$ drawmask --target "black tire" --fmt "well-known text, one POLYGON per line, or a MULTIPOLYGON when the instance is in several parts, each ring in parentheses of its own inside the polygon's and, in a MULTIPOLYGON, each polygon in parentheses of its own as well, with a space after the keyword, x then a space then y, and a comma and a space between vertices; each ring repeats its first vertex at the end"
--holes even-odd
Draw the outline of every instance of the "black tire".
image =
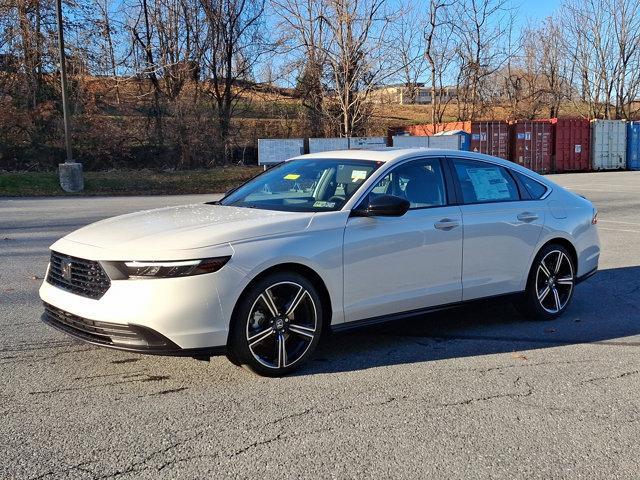
POLYGON ((306 277, 294 272, 278 272, 267 276, 250 285, 242 295, 234 311, 227 348, 229 357, 232 362, 246 367, 258 375, 273 377, 283 376, 300 367, 312 355, 322 334, 323 314, 322 302, 315 286, 306 277))
POLYGON ((566 248, 559 244, 550 244, 544 246, 536 256, 529 273, 526 289, 522 299, 515 304, 518 310, 526 317, 532 320, 548 321, 559 317, 568 307, 573 296, 575 284, 576 270, 572 256, 566 248))

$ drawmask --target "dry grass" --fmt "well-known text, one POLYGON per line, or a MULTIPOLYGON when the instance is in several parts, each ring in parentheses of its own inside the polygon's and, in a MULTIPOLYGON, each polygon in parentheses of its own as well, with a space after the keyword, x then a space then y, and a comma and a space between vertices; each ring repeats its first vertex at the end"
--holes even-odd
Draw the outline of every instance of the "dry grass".
MULTIPOLYGON (((263 169, 255 167, 220 167, 209 170, 179 171, 173 172, 156 172, 148 170, 93 172, 85 172, 85 189, 81 195, 144 195, 169 194, 222 193, 240 184, 259 173, 263 169)), ((0 196, 53 196, 68 195, 60 188, 57 173, 53 172, 8 172, 0 174, 0 196)))

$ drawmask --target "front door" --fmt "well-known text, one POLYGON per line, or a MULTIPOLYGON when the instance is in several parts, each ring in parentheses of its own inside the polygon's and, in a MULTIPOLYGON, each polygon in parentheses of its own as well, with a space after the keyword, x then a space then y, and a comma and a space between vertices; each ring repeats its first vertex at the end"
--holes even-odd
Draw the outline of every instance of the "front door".
POLYGON ((380 181, 363 201, 369 201, 369 196, 391 194, 404 197, 410 202, 410 210, 402 217, 350 217, 345 228, 344 241, 344 309, 347 322, 461 301, 462 221, 460 207, 447 205, 447 195, 441 161, 435 157, 421 160, 414 160, 397 166, 380 181))

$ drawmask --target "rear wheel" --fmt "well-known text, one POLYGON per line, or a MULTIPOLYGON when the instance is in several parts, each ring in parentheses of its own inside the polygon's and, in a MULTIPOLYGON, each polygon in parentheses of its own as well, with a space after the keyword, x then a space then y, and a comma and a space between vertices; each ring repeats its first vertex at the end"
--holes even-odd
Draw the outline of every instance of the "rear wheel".
POLYGON ((570 254, 564 246, 557 244, 551 244, 544 247, 537 255, 530 272, 524 297, 517 306, 524 315, 534 320, 548 320, 555 319, 564 312, 572 299, 575 282, 575 268, 570 254))
POLYGON ((258 374, 268 376, 282 376, 297 368, 308 359, 317 346, 322 330, 322 309, 321 300, 314 285, 304 277, 294 272, 279 272, 263 278, 245 291, 235 311, 230 334, 229 350, 232 361, 247 367, 258 374))

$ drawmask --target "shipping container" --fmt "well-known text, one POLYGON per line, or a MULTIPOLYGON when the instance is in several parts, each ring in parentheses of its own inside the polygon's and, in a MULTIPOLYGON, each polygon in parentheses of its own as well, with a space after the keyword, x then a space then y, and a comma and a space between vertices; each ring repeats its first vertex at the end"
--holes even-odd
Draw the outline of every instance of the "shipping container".
POLYGON ((635 121, 631 122, 627 122, 627 168, 631 170, 640 170, 640 121, 635 121))
POLYGON ((334 138, 308 138, 308 149, 309 153, 315 153, 329 151, 341 150, 345 150, 349 149, 349 142, 348 138, 344 137, 338 137, 334 138))
POLYGON ((554 140, 552 168, 553 173, 588 171, 591 169, 590 154, 590 147, 591 129, 589 120, 576 118, 554 118, 550 120, 554 126, 554 140))
POLYGON ((349 137, 349 149, 372 150, 383 150, 387 148, 387 141, 386 137, 349 137))
POLYGON ((397 135, 392 137, 392 143, 393 147, 406 148, 432 148, 437 149, 460 150, 467 149, 469 135, 464 132, 461 134, 425 136, 417 136, 397 135))
POLYGON ((592 120, 591 125, 591 152, 592 168, 595 170, 607 170, 622 169, 626 168, 626 136, 627 132, 624 120, 592 120))
POLYGON ((392 146, 398 148, 428 148, 430 136, 418 136, 400 135, 396 135, 392 137, 392 146))
POLYGON ((290 158, 304 154, 304 139, 258 139, 258 161, 259 165, 270 165, 279 163, 289 159, 290 158))
POLYGON ((468 151, 470 150, 470 145, 471 137, 470 133, 463 130, 450 130, 444 131, 434 134, 435 137, 444 136, 459 136, 459 143, 458 148, 459 150, 468 151))
POLYGON ((510 131, 511 127, 507 122, 501 121, 475 121, 471 123, 471 151, 482 153, 509 160, 510 158, 510 131))
POLYGON ((396 136, 410 135, 410 132, 408 132, 405 126, 395 126, 391 127, 387 127, 387 145, 389 146, 393 146, 393 137, 396 136))
POLYGON ((427 124, 409 125, 401 128, 412 135, 419 136, 432 136, 441 132, 459 130, 471 133, 471 122, 451 122, 432 124, 431 123, 427 124))
POLYGON ((543 174, 550 173, 552 169, 553 133, 553 127, 551 121, 547 120, 520 120, 512 123, 512 161, 538 173, 543 174))

